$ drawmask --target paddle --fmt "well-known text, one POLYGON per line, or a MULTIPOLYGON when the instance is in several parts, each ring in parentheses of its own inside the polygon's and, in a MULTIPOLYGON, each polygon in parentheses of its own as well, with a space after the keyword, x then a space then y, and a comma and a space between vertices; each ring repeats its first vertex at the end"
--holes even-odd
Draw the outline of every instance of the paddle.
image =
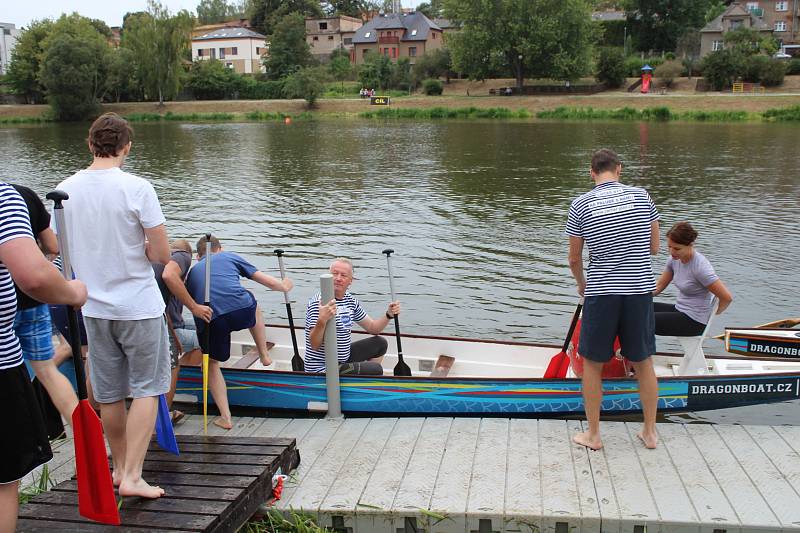
MULTIPOLYGON (((100 420, 88 401, 81 349, 81 342, 76 311, 70 306, 65 306, 67 311, 69 341, 72 353, 79 402, 72 414, 71 422, 73 429, 80 516, 105 524, 120 525, 120 519, 100 420)), ((69 198, 68 194, 58 189, 47 194, 46 198, 53 201, 59 249, 62 258, 63 276, 68 282, 73 278, 67 243, 66 227, 62 202, 69 198)))
POLYGON ((552 357, 550 362, 543 376, 545 379, 560 378, 565 378, 569 367, 569 358, 567 352, 568 347, 580 316, 583 304, 583 298, 581 298, 576 308, 565 340, 561 351, 552 357))
MULTIPOLYGON (((290 328, 291 336, 294 352, 291 363, 292 363, 292 370, 303 372, 304 370, 304 362, 299 353, 290 302, 287 292, 283 292, 287 313, 290 328)), ((281 249, 277 249, 273 252, 277 255, 280 269, 281 279, 285 278, 285 270, 282 256, 285 252, 281 249)))
MULTIPOLYGON (((396 340, 398 356, 398 361, 394 368, 393 372, 395 376, 410 376, 412 375, 410 367, 403 361, 403 353, 401 343, 400 329, 398 315, 393 316, 396 335, 396 340)), ((391 249, 386 249, 382 252, 387 256, 387 263, 389 278, 392 302, 396 301, 391 264, 391 255, 395 251, 391 249)))
POLYGON ((159 398, 158 410, 156 422, 156 426, 157 442, 161 448, 175 455, 180 455, 172 423, 171 415, 167 403, 165 394, 161 394, 159 398))
MULTIPOLYGON (((207 434, 208 380, 208 372, 210 345, 210 321, 204 329, 204 340, 206 348, 202 356, 202 369, 203 383, 202 387, 203 401, 203 409, 204 433, 207 434)), ((205 284, 204 305, 210 308, 210 293, 211 271, 211 234, 206 232, 206 253, 205 284)))
MULTIPOLYGON (((724 329, 753 329, 772 328, 791 329, 800 324, 800 318, 796 318, 792 319, 783 319, 770 322, 749 328, 731 328, 727 327, 724 329)), ((725 335, 724 333, 712 337, 715 339, 724 340, 725 335)))

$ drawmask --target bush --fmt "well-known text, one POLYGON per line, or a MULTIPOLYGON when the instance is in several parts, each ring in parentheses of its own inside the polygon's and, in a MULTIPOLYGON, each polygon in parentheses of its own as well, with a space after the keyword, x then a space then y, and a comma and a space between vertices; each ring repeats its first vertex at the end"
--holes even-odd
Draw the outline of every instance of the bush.
POLYGON ((666 53, 665 53, 664 57, 667 62, 672 61, 674 61, 676 58, 676 54, 672 52, 668 52, 666 53))
POLYGON ((739 76, 743 69, 743 59, 740 54, 736 53, 731 50, 726 49, 713 52, 707 55, 703 60, 701 66, 701 70, 704 77, 714 90, 720 91, 731 86, 736 77, 739 76))
POLYGON ((768 58, 770 60, 764 64, 760 73, 760 77, 759 79, 762 85, 766 87, 772 87, 781 85, 783 83, 786 71, 786 64, 779 60, 768 58))
POLYGON ((763 113, 763 118, 768 121, 800 121, 800 104, 795 106, 780 108, 773 108, 768 110, 763 113))
POLYGON ((655 68, 654 75, 656 79, 662 81, 666 87, 671 87, 672 84, 675 78, 680 77, 684 69, 682 65, 678 62, 673 60, 669 60, 655 68))
POLYGON ((665 61, 659 57, 653 57, 642 59, 637 56, 631 56, 625 59, 625 69, 627 77, 640 77, 642 74, 641 68, 646 64, 650 65, 651 67, 655 68, 665 61))
POLYGON ((800 58, 794 58, 789 61, 786 67, 786 75, 800 75, 800 58))
POLYGON ((595 76, 598 82, 603 83, 612 88, 620 87, 624 83, 626 71, 625 59, 621 50, 617 48, 607 47, 601 49, 598 57, 595 76))
POLYGON ((239 77, 233 70, 228 68, 220 60, 212 59, 210 60, 198 60, 193 63, 189 71, 186 85, 191 91, 195 98, 201 100, 219 100, 233 97, 239 83, 239 77))
POLYGON ((441 95, 443 91, 443 85, 441 81, 434 79, 426 79, 423 83, 423 90, 424 94, 431 96, 436 95, 441 95))
POLYGON ((324 90, 324 83, 328 74, 324 67, 307 67, 301 69, 286 77, 284 85, 284 93, 287 98, 301 98, 305 99, 309 107, 313 107, 317 100, 324 90))
POLYGON ((246 75, 239 76, 237 87, 238 93, 238 98, 259 100, 264 99, 283 99, 284 80, 260 80, 252 76, 246 75))

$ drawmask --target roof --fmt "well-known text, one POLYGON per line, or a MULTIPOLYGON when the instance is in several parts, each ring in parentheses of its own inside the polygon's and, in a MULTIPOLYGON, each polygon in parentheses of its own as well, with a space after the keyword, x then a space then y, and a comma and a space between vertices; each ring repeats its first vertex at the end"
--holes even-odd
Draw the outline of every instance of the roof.
POLYGON ((442 31, 440 27, 420 12, 410 13, 391 13, 377 16, 356 30, 353 40, 353 44, 363 44, 376 43, 378 39, 378 32, 384 30, 403 29, 403 33, 400 37, 400 41, 426 41, 431 30, 442 31))
POLYGON ((450 20, 446 18, 433 18, 434 25, 435 24, 443 30, 457 28, 457 26, 450 20))
POLYGON ((626 12, 619 10, 607 10, 605 11, 599 11, 591 13, 591 18, 593 21, 606 22, 618 21, 622 21, 626 20, 626 12))
POLYGON ((739 17, 749 17, 751 21, 750 29, 757 31, 771 31, 771 27, 760 17, 757 16, 739 4, 732 4, 720 15, 708 23, 701 29, 701 33, 723 33, 723 23, 724 19, 739 17))
POLYGON ((249 29, 240 27, 230 27, 226 28, 219 28, 204 34, 197 36, 192 39, 193 41, 219 39, 244 39, 249 38, 253 39, 266 40, 265 36, 249 29))

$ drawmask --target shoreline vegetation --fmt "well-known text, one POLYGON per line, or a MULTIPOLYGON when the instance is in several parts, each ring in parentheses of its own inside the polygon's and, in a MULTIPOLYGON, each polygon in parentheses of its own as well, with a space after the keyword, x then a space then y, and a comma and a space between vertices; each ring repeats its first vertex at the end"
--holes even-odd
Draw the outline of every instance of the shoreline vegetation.
MULTIPOLYGON (((635 121, 736 122, 800 122, 800 97, 753 97, 749 98, 711 97, 661 99, 657 105, 642 98, 550 97, 539 98, 533 97, 468 98, 460 97, 430 98, 396 98, 391 107, 372 107, 362 100, 320 100, 315 108, 308 110, 302 101, 231 101, 173 102, 160 107, 153 104, 108 104, 103 110, 117 112, 131 122, 239 122, 326 119, 414 119, 418 120, 471 119, 586 121, 635 121)), ((55 122, 47 113, 47 106, 20 105, 16 106, 0 106, 0 125, 41 124, 55 122)))

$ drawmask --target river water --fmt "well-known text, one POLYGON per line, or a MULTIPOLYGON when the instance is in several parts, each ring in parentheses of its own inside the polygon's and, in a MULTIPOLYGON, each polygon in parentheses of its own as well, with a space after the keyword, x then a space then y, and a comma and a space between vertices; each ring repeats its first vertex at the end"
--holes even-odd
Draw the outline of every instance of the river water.
MULTIPOLYGON (((208 230, 219 237, 226 249, 240 253, 264 272, 278 274, 274 248, 284 248, 286 265, 297 286, 292 295, 295 316, 302 318, 307 300, 319 287, 319 277, 335 255, 353 258, 357 278, 352 288, 373 316, 382 314, 390 297, 383 248, 393 248, 395 282, 403 308, 403 330, 414 333, 562 343, 577 297, 567 264, 566 213, 571 199, 590 188, 589 160, 594 149, 607 146, 619 152, 624 163, 622 182, 647 188, 660 211, 663 230, 678 220, 688 220, 701 232, 697 245, 735 295, 734 305, 714 323, 714 334, 727 325, 746 326, 799 315, 796 262, 800 213, 800 126, 775 124, 739 124, 453 121, 400 121, 322 120, 291 123, 137 124, 134 146, 125 168, 152 181, 160 197, 171 237, 195 239, 208 230)), ((71 173, 90 164, 85 142, 88 124, 0 128, 0 179, 29 185, 43 195, 71 173)), ((800 404, 791 403, 676 418, 749 423, 800 423, 800 404)), ((268 322, 286 321, 282 296, 253 285, 268 322)), ((706 342, 707 353, 723 353, 722 342, 706 342)), ((677 350, 671 339, 659 338, 659 350, 677 350)), ((666 260, 665 245, 653 264, 659 273, 666 260)), ((675 297, 668 289, 663 300, 675 297)))

